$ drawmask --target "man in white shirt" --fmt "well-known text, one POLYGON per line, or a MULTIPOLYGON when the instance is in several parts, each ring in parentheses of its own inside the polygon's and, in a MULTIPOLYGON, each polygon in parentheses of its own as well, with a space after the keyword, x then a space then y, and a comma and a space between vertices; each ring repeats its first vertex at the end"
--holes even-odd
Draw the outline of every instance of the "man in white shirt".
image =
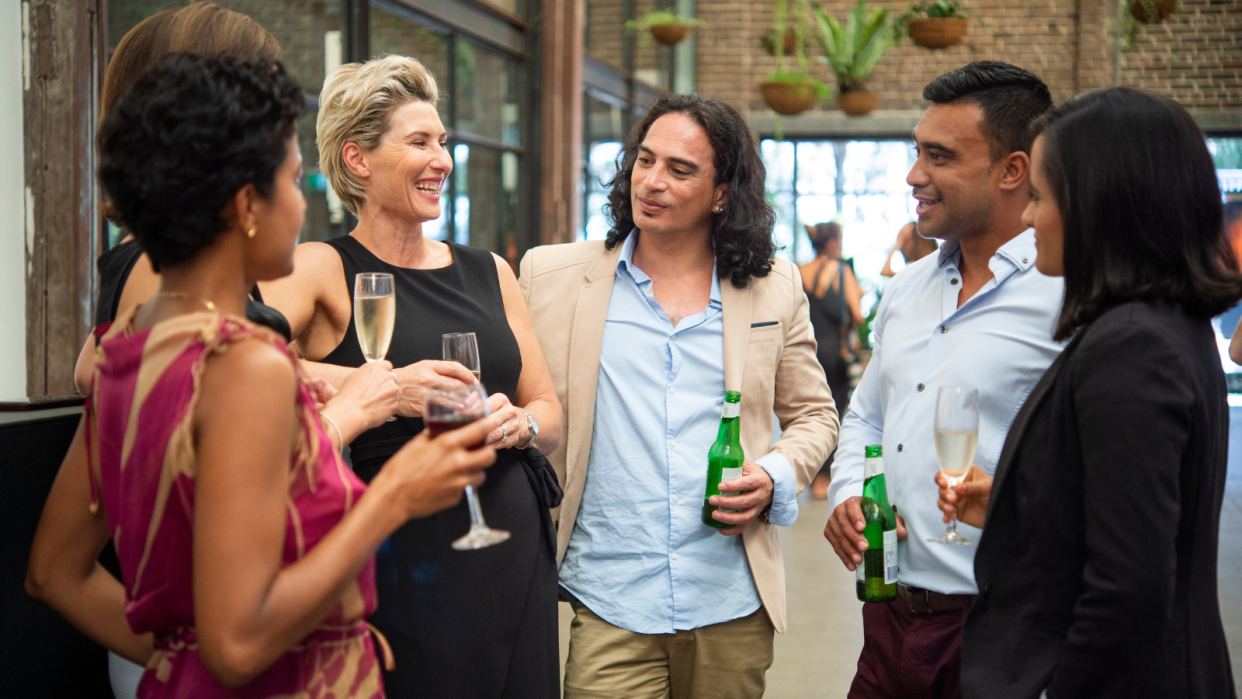
MULTIPOLYGON (((976 62, 941 75, 924 89, 923 97, 932 102, 914 132, 918 158, 907 179, 918 202, 918 235, 945 240, 940 250, 901 270, 887 288, 876 317, 876 349, 844 420, 828 497, 834 508, 824 533, 847 568, 855 571, 867 546, 861 509, 865 445, 882 444, 889 499, 899 514, 899 596, 894 602, 863 605, 865 643, 849 697, 960 697, 960 631, 977 590, 972 569, 975 547, 932 542, 946 529, 936 503, 934 421, 939 386, 964 386, 979 390, 979 441, 974 464, 992 474, 1011 421, 1034 386, 1062 348, 1051 336, 1062 297, 1061 281, 1041 275, 1035 268, 1035 239, 1020 221, 1029 197, 1029 123, 1052 106, 1049 90, 1033 73, 1002 62, 976 62)), ((980 531, 959 524, 961 535, 976 542, 980 531)))

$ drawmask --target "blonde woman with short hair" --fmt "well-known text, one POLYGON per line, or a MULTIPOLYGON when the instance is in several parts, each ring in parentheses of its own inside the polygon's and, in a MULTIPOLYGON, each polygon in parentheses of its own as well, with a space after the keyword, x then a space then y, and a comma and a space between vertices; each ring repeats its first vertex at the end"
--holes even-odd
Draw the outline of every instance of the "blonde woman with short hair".
POLYGON ((492 412, 505 420, 486 441, 498 450, 498 459, 478 493, 490 526, 512 532, 510 541, 478 551, 454 552, 449 544, 469 529, 467 504, 406 525, 381 549, 376 562, 380 604, 371 621, 385 633, 395 652, 396 670, 384 676, 392 696, 558 697, 557 586, 550 509, 559 504, 560 492, 554 473, 540 454, 554 451, 560 438, 561 411, 515 276, 505 260, 489 252, 425 237, 422 225, 441 216, 441 189, 453 170, 445 129, 435 107, 440 96, 434 76, 414 58, 389 56, 365 63, 345 65, 324 83, 317 125, 321 167, 345 206, 358 217, 358 225, 348 236, 297 247, 294 275, 262 286, 265 299, 287 317, 308 373, 334 384, 364 361, 353 324, 351 294, 356 273, 385 272, 394 275, 398 318, 387 358, 395 365, 402 396, 397 420, 362 434, 351 445, 353 466, 366 481, 389 456, 423 429, 422 404, 428 392, 477 382, 461 364, 442 361, 441 334, 474 331, 492 412))

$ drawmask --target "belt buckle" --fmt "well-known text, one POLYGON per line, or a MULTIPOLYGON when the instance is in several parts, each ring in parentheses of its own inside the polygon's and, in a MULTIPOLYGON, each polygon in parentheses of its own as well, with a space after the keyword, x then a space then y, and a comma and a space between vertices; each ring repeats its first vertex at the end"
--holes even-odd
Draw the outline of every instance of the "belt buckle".
POLYGON ((909 609, 912 614, 933 614, 934 612, 930 598, 930 591, 926 589, 914 588, 902 585, 906 592, 906 599, 909 609), (922 610, 916 608, 916 602, 921 593, 926 608, 922 610))

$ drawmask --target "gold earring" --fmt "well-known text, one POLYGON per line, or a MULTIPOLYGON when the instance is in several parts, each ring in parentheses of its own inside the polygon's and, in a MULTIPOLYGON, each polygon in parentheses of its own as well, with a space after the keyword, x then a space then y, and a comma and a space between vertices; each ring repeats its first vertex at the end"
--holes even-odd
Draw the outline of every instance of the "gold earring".
POLYGON ((247 234, 249 238, 254 238, 256 234, 256 227, 251 227, 247 233, 247 234))

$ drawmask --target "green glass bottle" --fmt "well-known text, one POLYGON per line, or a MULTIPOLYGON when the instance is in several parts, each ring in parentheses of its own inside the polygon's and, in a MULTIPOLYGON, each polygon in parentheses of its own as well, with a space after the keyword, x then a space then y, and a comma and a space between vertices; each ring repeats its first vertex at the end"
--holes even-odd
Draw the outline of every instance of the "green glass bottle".
MULTIPOLYGON (((710 498, 714 495, 737 496, 736 492, 719 492, 719 483, 742 477, 743 471, 744 454, 740 442, 740 404, 741 394, 737 391, 727 391, 718 436, 708 453, 708 469, 702 516, 703 524, 719 529, 730 528, 732 525, 715 520, 711 514, 719 508, 710 504, 710 498)), ((734 512, 735 510, 720 508, 724 512, 734 512)))
POLYGON ((887 495, 881 445, 867 445, 865 449, 864 489, 861 506, 866 524, 864 534, 868 543, 868 549, 863 555, 863 563, 856 568, 856 589, 858 599, 865 602, 887 602, 896 598, 898 577, 896 515, 889 503, 887 495))

